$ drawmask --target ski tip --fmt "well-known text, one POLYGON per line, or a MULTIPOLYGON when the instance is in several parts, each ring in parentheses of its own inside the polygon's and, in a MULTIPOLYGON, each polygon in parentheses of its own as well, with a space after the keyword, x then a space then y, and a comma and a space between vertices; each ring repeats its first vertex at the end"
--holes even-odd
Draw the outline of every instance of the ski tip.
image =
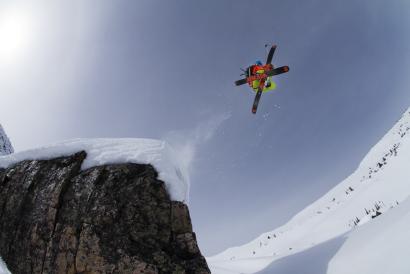
POLYGON ((284 69, 283 67, 284 72, 288 72, 289 71, 289 67, 288 66, 284 66, 284 69))
POLYGON ((271 48, 275 48, 278 46, 274 44, 265 44, 265 48, 266 48, 271 45, 271 48))

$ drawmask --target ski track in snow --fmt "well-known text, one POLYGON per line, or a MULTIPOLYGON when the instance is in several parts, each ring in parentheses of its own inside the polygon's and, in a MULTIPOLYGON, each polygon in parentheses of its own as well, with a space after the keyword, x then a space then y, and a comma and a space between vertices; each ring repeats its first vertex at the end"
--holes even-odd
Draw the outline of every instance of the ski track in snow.
POLYGON ((297 214, 286 224, 270 232, 265 233, 254 240, 242 246, 230 248, 217 255, 206 258, 213 273, 220 274, 231 273, 255 273, 265 268, 273 262, 279 259, 305 250, 339 236, 368 222, 403 202, 410 194, 410 185, 408 181, 407 171, 410 161, 410 112, 409 108, 395 125, 370 151, 362 161, 356 171, 322 197, 297 214))

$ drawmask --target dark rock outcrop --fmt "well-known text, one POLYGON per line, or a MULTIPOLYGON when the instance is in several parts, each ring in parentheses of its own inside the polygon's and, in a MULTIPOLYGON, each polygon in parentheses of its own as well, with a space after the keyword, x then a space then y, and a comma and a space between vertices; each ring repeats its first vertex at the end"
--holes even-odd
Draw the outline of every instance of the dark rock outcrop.
POLYGON ((86 156, 86 152, 80 152, 71 156, 49 160, 33 161, 24 161, 6 169, 0 170, 0 254, 13 274, 25 273, 134 273, 196 273, 201 274, 210 273, 207 264, 198 247, 187 207, 184 203, 171 201, 163 183, 157 179, 157 173, 151 165, 133 164, 121 164, 100 166, 81 171, 81 165, 86 156))

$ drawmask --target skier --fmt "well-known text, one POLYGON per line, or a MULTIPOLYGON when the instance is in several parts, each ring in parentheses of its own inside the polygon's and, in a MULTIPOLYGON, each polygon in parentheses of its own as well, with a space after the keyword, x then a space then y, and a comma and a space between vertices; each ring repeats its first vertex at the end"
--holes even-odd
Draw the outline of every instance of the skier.
MULTIPOLYGON (((248 67, 247 72, 247 77, 259 74, 261 74, 265 73, 265 69, 261 61, 257 60, 254 64, 248 67)), ((272 81, 272 77, 271 76, 266 79, 264 84, 263 93, 276 89, 276 84, 272 81)), ((257 79, 249 83, 249 86, 254 90, 252 91, 257 92, 260 85, 260 80, 257 79)))
POLYGON ((276 45, 272 45, 267 57, 267 60, 264 66, 262 62, 258 60, 253 65, 249 66, 246 70, 241 69, 246 78, 235 81, 235 85, 238 86, 248 83, 248 84, 256 94, 255 97, 252 108, 252 113, 255 114, 262 94, 263 93, 276 89, 276 84, 272 80, 272 76, 278 75, 289 71, 289 66, 284 66, 275 68, 271 63, 274 53, 276 49, 276 45))

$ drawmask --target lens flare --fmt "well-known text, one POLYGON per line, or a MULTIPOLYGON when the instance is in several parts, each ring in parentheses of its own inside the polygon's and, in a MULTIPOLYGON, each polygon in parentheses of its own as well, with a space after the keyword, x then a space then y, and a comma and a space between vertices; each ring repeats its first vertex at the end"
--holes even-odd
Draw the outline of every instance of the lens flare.
POLYGON ((31 39, 31 29, 30 20, 28 14, 20 10, 16 9, 7 9, 0 13, 0 63, 6 64, 11 63, 17 60, 28 47, 31 39))

